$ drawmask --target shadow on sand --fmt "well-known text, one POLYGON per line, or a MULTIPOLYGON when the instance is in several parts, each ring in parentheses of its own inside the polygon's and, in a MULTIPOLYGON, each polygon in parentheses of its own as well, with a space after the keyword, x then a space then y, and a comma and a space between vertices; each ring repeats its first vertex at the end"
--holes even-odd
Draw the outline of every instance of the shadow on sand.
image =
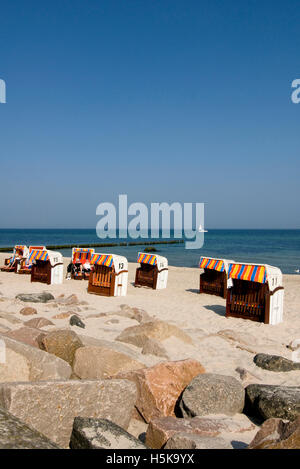
POLYGON ((203 307, 206 308, 204 309, 210 310, 219 315, 224 317, 226 314, 226 307, 221 305, 207 305, 203 307))

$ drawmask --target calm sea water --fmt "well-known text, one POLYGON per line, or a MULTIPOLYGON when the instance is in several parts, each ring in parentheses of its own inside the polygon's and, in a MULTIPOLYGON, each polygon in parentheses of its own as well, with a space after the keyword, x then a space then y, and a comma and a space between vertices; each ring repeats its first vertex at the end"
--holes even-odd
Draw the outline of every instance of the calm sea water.
MULTIPOLYGON (((295 273, 295 270, 300 268, 300 230, 209 230, 205 235, 205 240, 203 248, 199 250, 185 250, 184 244, 168 245, 156 245, 157 253, 167 257, 170 265, 192 267, 197 267, 201 255, 206 255, 212 257, 222 257, 244 262, 265 263, 280 267, 283 273, 295 273)), ((55 245, 72 244, 76 245, 94 243, 127 241, 123 239, 119 240, 99 240, 94 229, 70 229, 66 230, 58 229, 49 230, 43 229, 26 230, 16 229, 0 229, 0 246, 12 246, 16 244, 36 244, 55 245)), ((110 247, 106 251, 126 256, 130 262, 136 261, 137 251, 144 250, 142 246, 123 246, 121 247, 110 247)), ((63 255, 70 256, 71 249, 60 249, 63 255)), ((99 248, 95 251, 105 252, 105 248, 99 248)))

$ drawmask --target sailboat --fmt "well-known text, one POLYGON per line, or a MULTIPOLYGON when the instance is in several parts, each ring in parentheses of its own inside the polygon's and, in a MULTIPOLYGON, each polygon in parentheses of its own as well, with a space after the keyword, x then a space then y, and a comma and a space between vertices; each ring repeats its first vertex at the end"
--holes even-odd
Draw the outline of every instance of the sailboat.
POLYGON ((200 223, 198 230, 198 232, 206 232, 208 231, 203 229, 201 224, 200 223))

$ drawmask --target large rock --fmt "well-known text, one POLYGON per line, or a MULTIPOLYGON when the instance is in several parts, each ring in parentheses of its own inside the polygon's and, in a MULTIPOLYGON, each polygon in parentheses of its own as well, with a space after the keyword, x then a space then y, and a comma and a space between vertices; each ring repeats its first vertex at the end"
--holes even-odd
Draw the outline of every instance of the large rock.
POLYGON ((0 409, 0 449, 59 449, 59 447, 43 435, 35 430, 32 429, 15 417, 2 409, 0 409))
POLYGON ((180 403, 180 408, 184 417, 189 417, 202 416, 210 414, 218 414, 233 415, 242 412, 244 406, 245 396, 245 392, 243 387, 239 381, 232 377, 209 373, 205 373, 194 378, 184 391, 180 403))
POLYGON ((166 349, 163 347, 161 343, 154 339, 148 338, 146 338, 143 348, 141 353, 147 355, 149 354, 167 359, 169 359, 168 356, 166 349))
POLYGON ((153 317, 149 315, 146 311, 140 308, 127 306, 129 305, 122 304, 120 307, 121 311, 120 311, 113 313, 113 314, 133 319, 142 324, 146 322, 153 321, 153 317))
POLYGON ((258 354, 254 357, 254 361, 257 366, 266 370, 276 372, 287 372, 295 370, 300 370, 300 363, 297 363, 283 357, 274 355, 270 355, 261 353, 262 354, 258 354))
POLYGON ((13 330, 5 334, 6 336, 18 341, 29 345, 34 347, 39 348, 39 344, 42 339, 46 336, 46 333, 38 329, 30 327, 25 326, 21 328, 13 330))
POLYGON ((41 340, 40 344, 40 348, 66 361, 72 366, 76 350, 83 346, 82 342, 75 332, 65 329, 67 330, 55 330, 50 332, 41 340))
POLYGON ((0 382, 29 381, 30 377, 30 368, 29 361, 25 357, 18 353, 13 350, 6 348, 5 353, 5 362, 0 361, 0 382))
POLYGON ((144 364, 131 358, 127 355, 119 352, 107 347, 95 346, 80 347, 76 351, 73 366, 73 370, 76 375, 77 376, 82 379, 104 379, 116 376, 120 371, 125 372, 139 369, 144 367, 144 364))
POLYGON ((280 418, 290 420, 295 420, 300 413, 300 386, 280 386, 272 385, 250 384, 246 389, 246 397, 245 412, 249 415, 253 415, 264 420, 271 418, 280 418))
POLYGON ((63 447, 68 447, 74 418, 77 416, 93 418, 106 418, 126 429, 129 424, 136 399, 136 388, 134 383, 124 380, 102 380, 78 381, 70 380, 68 381, 47 381, 35 383, 22 383, 0 384, 0 406, 36 430, 42 433, 51 440, 63 447))
POLYGON ((233 417, 229 417, 225 415, 212 415, 204 417, 195 417, 191 419, 186 419, 170 417, 157 418, 152 420, 148 427, 146 435, 146 443, 150 448, 159 449, 163 447, 169 439, 175 435, 180 433, 200 435, 204 437, 214 437, 222 434, 237 433, 254 430, 255 428, 254 424, 243 414, 237 414, 233 417))
POLYGON ((41 303, 46 303, 49 301, 54 300, 54 297, 51 293, 47 292, 41 292, 43 293, 24 294, 20 294, 16 295, 16 299, 18 299, 24 302, 41 303))
POLYGON ((70 445, 70 449, 111 449, 115 450, 126 449, 146 449, 146 446, 137 439, 122 428, 114 423, 106 419, 97 419, 77 417, 74 420, 73 428, 71 436, 70 445))
POLYGON ((6 344, 6 353, 9 349, 24 357, 27 361, 29 365, 29 380, 32 381, 46 380, 67 379, 71 376, 72 370, 69 364, 62 360, 52 355, 23 343, 9 338, 0 334, 0 339, 6 344))
POLYGON ((248 449, 300 449, 300 415, 297 419, 292 422, 287 422, 280 419, 274 418, 266 420, 248 447, 248 449))
POLYGON ((220 437, 207 437, 195 434, 186 433, 182 432, 184 433, 179 433, 170 438, 164 448, 165 449, 175 450, 176 449, 232 449, 230 442, 220 437))
POLYGON ((147 423, 155 417, 170 416, 175 415, 175 407, 179 397, 185 388, 195 376, 205 372, 203 366, 195 360, 189 359, 178 361, 160 363, 152 367, 138 370, 126 373, 119 373, 117 377, 128 379, 136 383, 138 391, 138 397, 136 406, 147 423))
POLYGON ((24 325, 30 327, 39 329, 44 327, 46 326, 53 325, 55 324, 48 319, 43 317, 36 317, 38 318, 33 318, 25 322, 24 321, 24 325))
POLYGON ((183 342, 188 344, 192 344, 192 340, 190 336, 176 326, 163 321, 157 320, 153 320, 141 324, 136 326, 132 326, 125 329, 116 339, 117 340, 122 342, 129 343, 142 348, 145 344, 146 340, 149 338, 161 341, 173 336, 179 339, 183 342))
POLYGON ((25 307, 20 310, 20 314, 26 316, 33 315, 37 314, 37 310, 35 308, 29 307, 25 307))

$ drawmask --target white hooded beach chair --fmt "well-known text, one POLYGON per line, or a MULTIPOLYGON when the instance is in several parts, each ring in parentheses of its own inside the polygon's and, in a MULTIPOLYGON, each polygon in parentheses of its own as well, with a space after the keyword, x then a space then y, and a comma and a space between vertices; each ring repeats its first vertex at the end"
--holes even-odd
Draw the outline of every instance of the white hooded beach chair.
POLYGON ((59 284, 63 283, 63 258, 61 253, 53 251, 47 250, 40 250, 36 255, 33 261, 31 272, 31 282, 37 282, 49 284, 59 284))
POLYGON ((135 286, 144 286, 149 287, 153 289, 162 289, 166 288, 167 284, 168 274, 168 261, 165 257, 159 256, 155 254, 151 254, 139 252, 137 262, 140 263, 140 267, 136 268, 135 286))
POLYGON ((126 258, 122 256, 111 254, 93 253, 91 260, 91 264, 94 266, 89 278, 88 293, 104 296, 126 296, 128 280, 128 262, 126 258))
POLYGON ((219 296, 226 299, 227 295, 227 282, 228 268, 230 263, 235 261, 225 259, 221 259, 206 257, 200 257, 199 268, 204 269, 204 272, 200 274, 200 293, 204 293, 219 296))
POLYGON ((229 265, 228 274, 228 288, 226 306, 226 316, 248 319, 274 325, 283 322, 283 303, 284 291, 282 279, 282 274, 279 268, 267 265, 238 263, 233 263, 229 265))

